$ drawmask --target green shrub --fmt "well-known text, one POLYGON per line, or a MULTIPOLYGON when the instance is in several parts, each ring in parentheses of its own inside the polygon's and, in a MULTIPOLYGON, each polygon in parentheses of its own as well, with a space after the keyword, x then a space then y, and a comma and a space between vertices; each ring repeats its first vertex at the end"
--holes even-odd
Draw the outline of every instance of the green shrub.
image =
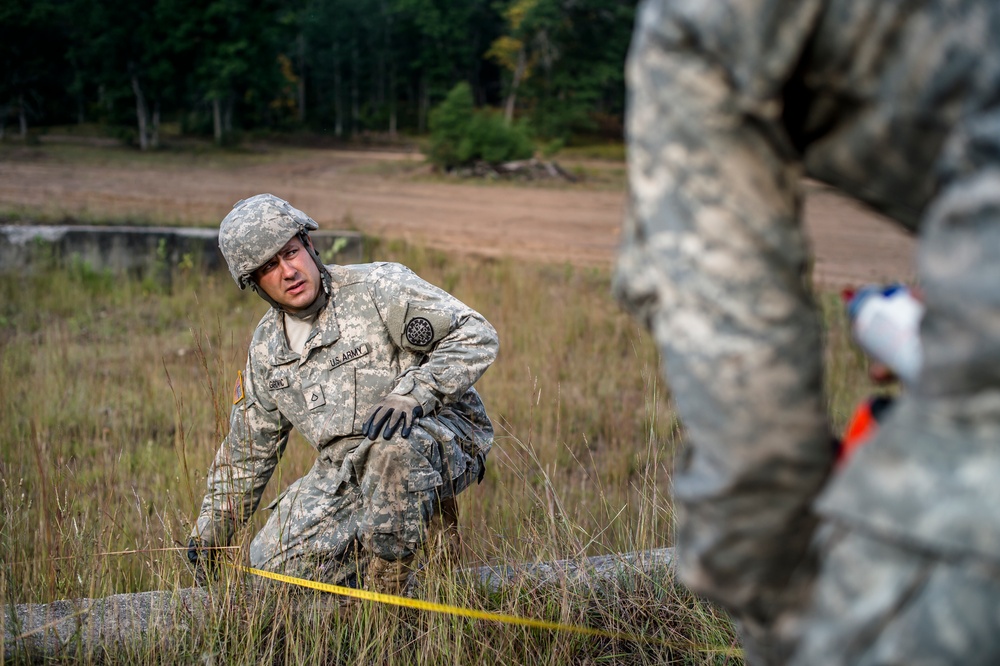
POLYGON ((432 111, 430 117, 431 141, 429 151, 429 158, 435 166, 449 170, 455 167, 481 160, 494 164, 506 161, 529 158, 533 153, 533 147, 528 127, 522 123, 508 125, 500 114, 491 109, 475 110, 470 86, 463 82, 454 87, 443 102, 432 111))
POLYGON ((429 120, 431 139, 429 158, 436 166, 450 168, 461 162, 458 152, 460 143, 467 133, 474 113, 473 97, 470 86, 463 82, 454 87, 443 102, 432 110, 429 120))

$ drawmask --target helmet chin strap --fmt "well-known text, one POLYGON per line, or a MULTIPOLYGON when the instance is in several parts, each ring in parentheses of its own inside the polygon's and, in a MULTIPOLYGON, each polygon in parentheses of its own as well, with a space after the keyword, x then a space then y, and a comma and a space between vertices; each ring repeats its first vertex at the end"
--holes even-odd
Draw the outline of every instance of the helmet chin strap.
POLYGON ((318 268, 322 288, 313 302, 305 308, 295 312, 291 312, 271 298, 264 290, 260 288, 255 281, 251 280, 251 287, 259 296, 277 310, 294 317, 301 319, 307 319, 313 316, 326 306, 331 292, 331 276, 324 266, 320 257, 311 242, 307 233, 302 231, 297 234, 308 253, 318 268))

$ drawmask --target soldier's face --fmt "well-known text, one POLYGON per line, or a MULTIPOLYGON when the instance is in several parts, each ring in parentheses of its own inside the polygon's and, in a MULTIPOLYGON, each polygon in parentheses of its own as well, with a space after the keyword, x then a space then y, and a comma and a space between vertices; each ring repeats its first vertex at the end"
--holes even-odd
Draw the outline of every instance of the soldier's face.
POLYGON ((297 312, 310 306, 318 295, 321 287, 319 269, 297 236, 288 242, 278 253, 253 273, 253 278, 261 289, 276 302, 291 312, 297 312))

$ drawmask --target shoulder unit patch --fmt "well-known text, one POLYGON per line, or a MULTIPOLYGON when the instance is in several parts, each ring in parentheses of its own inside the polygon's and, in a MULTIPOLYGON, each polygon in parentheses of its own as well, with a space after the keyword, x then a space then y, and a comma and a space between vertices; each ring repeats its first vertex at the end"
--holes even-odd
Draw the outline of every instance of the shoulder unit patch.
POLYGON ((242 371, 238 371, 233 393, 233 404, 235 405, 244 399, 245 395, 244 391, 242 371))
POLYGON ((417 347, 423 347, 429 345, 434 339, 434 330, 430 321, 423 317, 413 317, 406 325, 404 333, 408 342, 417 347))

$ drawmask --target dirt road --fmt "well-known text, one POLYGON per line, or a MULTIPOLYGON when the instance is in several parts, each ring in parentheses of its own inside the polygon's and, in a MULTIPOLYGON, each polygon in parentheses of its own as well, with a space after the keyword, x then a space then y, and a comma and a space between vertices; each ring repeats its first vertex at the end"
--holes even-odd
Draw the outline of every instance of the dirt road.
MULTIPOLYGON (((233 202, 256 193, 268 191, 287 199, 317 219, 323 229, 351 226, 370 234, 401 238, 451 251, 580 264, 610 265, 614 259, 624 201, 622 191, 597 191, 585 185, 549 188, 434 181, 419 175, 418 154, 324 150, 306 151, 253 166, 217 167, 195 157, 185 160, 113 160, 97 165, 52 157, 42 150, 0 153, 0 211, 41 210, 53 216, 63 214, 91 221, 112 216, 164 223, 211 224, 223 217, 233 202)), ((894 227, 828 189, 810 184, 806 207, 806 222, 816 255, 815 276, 830 288, 871 280, 912 278, 913 241, 894 227)))

